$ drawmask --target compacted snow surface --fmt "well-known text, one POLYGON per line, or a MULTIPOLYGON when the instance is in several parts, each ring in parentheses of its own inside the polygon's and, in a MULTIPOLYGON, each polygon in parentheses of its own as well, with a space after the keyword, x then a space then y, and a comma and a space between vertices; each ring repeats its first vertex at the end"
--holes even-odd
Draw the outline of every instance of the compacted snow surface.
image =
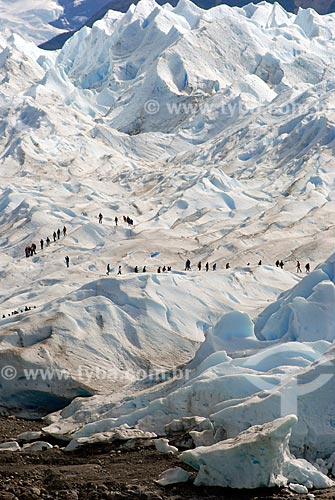
MULTIPOLYGON (((159 6, 152 0, 143 0, 124 14, 111 11, 91 28, 80 29, 59 52, 45 52, 15 33, 8 36, 10 22, 0 38, 1 112, 0 161, 1 278, 0 306, 1 411, 35 418, 51 412, 45 432, 69 441, 69 449, 106 438, 130 425, 130 431, 168 435, 171 421, 194 417, 205 419, 207 427, 189 429, 194 444, 209 449, 186 452, 187 462, 206 461, 196 480, 201 484, 237 485, 229 470, 219 471, 220 481, 211 465, 217 454, 238 460, 246 438, 250 457, 270 463, 276 439, 281 439, 282 454, 258 484, 256 473, 238 487, 292 483, 294 488, 330 486, 329 480, 306 462, 294 462, 287 445, 297 457, 326 459, 335 451, 334 358, 335 319, 334 188, 334 15, 320 16, 311 10, 300 10, 297 15, 288 14, 277 4, 262 3, 241 8, 218 6, 206 12, 184 0, 177 7, 159 6), (35 242, 37 253, 26 258, 23 249, 35 242), (301 261, 303 273, 296 273, 296 260, 301 261), (191 271, 185 271, 185 260, 191 259, 191 271), (62 231, 54 243, 53 231, 62 231), (308 261, 312 273, 304 273, 308 261), (282 259, 283 269, 274 264, 282 259)), ((322 470, 333 468, 333 459, 322 470)))

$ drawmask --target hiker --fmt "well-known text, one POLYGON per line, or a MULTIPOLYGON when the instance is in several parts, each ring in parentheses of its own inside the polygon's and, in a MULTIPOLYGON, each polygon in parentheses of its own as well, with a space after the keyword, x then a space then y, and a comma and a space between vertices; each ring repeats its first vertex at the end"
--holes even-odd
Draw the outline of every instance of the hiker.
POLYGON ((259 259, 258 265, 262 265, 262 261, 260 260, 259 259))
POLYGON ((31 254, 31 249, 28 245, 26 248, 25 246, 25 253, 27 259, 31 254))
POLYGON ((122 274, 121 271, 121 265, 119 265, 118 270, 118 271, 117 275, 121 275, 122 274))
POLYGON ((70 260, 69 256, 66 256, 65 258, 65 262, 68 269, 69 268, 69 264, 70 260))
POLYGON ((207 273, 209 269, 209 263, 207 262, 205 266, 205 269, 207 273))
POLYGON ((166 272, 166 266, 164 265, 162 269, 162 272, 166 272))
POLYGON ((279 264, 280 268, 283 269, 284 265, 283 260, 281 260, 279 264))
POLYGON ((118 218, 116 215, 114 221, 115 219, 115 224, 117 227, 118 223, 118 218))
POLYGON ((53 233, 53 239, 55 243, 56 241, 56 239, 57 235, 55 231, 53 233))
POLYGON ((277 268, 278 266, 279 268, 280 263, 278 259, 277 260, 275 264, 277 268))
POLYGON ((168 266, 167 271, 171 271, 172 267, 171 269, 171 266, 168 266))
POLYGON ((146 266, 144 266, 142 270, 142 272, 144 272, 145 274, 146 270, 146 266))
POLYGON ((59 241, 60 237, 61 231, 58 227, 57 232, 57 238, 59 241))
POLYGON ((201 268, 202 264, 200 260, 198 263, 198 267, 197 265, 199 271, 201 271, 201 268))
POLYGON ((230 266, 229 262, 227 262, 225 268, 228 269, 230 268, 230 266))
POLYGON ((42 251, 44 246, 44 241, 42 238, 40 241, 40 247, 42 251))
POLYGON ((63 231, 63 235, 65 238, 67 230, 67 229, 65 225, 64 224, 63 231))
POLYGON ((215 262, 212 267, 212 270, 215 271, 216 271, 216 267, 217 265, 215 262))
POLYGON ((98 217, 99 221, 99 224, 102 224, 103 218, 102 212, 101 214, 100 212, 98 217))
POLYGON ((124 214, 123 217, 124 222, 127 222, 127 218, 124 214))
POLYGON ((135 266, 134 271, 136 273, 140 272, 138 270, 138 266, 135 266))
POLYGON ((187 258, 185 265, 185 269, 186 271, 190 271, 191 269, 191 261, 188 259, 187 258))
POLYGON ((110 271, 110 265, 108 262, 107 266, 107 270, 106 274, 109 275, 110 271))
POLYGON ((47 237, 46 242, 46 246, 49 247, 50 243, 50 239, 51 238, 47 237))
POLYGON ((159 266, 157 270, 157 273, 161 273, 161 267, 159 266))
POLYGON ((35 253, 36 256, 36 244, 34 243, 32 243, 31 248, 31 255, 32 257, 35 253))
POLYGON ((302 272, 301 268, 301 264, 299 260, 297 260, 296 266, 296 270, 297 274, 299 272, 301 273, 302 272))
POLYGON ((310 264, 308 263, 306 263, 305 268, 306 273, 309 273, 310 271, 310 264))

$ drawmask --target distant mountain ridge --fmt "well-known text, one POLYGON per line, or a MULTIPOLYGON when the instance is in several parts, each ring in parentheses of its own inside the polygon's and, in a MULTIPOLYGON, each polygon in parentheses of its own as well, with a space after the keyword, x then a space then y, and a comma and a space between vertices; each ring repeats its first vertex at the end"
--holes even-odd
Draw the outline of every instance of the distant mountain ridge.
MULTIPOLYGON (((108 11, 111 10, 122 12, 127 12, 131 4, 137 4, 139 0, 109 0, 86 21, 83 25, 90 27, 98 20, 103 18, 108 11)), ((60 49, 69 38, 83 26, 81 26, 64 33, 60 34, 46 42, 41 44, 40 48, 47 50, 53 50, 60 49)), ((194 3, 200 7, 207 10, 213 7, 221 4, 225 4, 230 6, 241 7, 251 2, 247 0, 194 0, 194 3)), ((282 0, 278 3, 287 11, 292 13, 295 9, 295 3, 291 0, 282 0)), ((169 3, 173 6, 177 6, 178 0, 158 0, 157 3, 161 5, 169 3)), ((58 20, 53 23, 54 26, 60 27, 60 20, 58 20)), ((267 3, 274 3, 274 1, 270 1, 267 3)), ((66 4, 66 0, 62 1, 66 4)), ((253 3, 258 3, 257 1, 253 3)))

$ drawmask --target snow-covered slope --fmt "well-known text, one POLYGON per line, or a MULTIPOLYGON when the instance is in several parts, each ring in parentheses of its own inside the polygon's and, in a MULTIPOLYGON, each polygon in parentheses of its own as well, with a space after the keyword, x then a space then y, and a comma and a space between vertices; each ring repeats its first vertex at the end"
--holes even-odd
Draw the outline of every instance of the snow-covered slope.
MULTIPOLYGON (((331 395, 334 388, 334 349, 332 344, 335 332, 333 322, 331 326, 333 337, 326 340, 322 329, 306 334, 304 341, 271 342, 257 339, 252 322, 245 313, 235 311, 225 315, 214 328, 209 330, 194 359, 183 370, 183 376, 147 389, 142 381, 140 393, 133 388, 133 396, 119 399, 113 396, 108 400, 99 396, 75 401, 63 412, 53 417, 54 422, 47 428, 47 432, 75 440, 81 437, 91 436, 98 432, 107 432, 126 423, 144 430, 164 434, 167 426, 173 420, 192 416, 209 417, 217 434, 231 438, 253 425, 271 421, 279 417, 293 413, 299 416, 298 425, 294 427, 290 443, 295 454, 314 459, 318 456, 330 456, 335 447, 335 434, 333 428, 335 409, 331 395), (85 413, 85 426, 82 418, 85 413)), ((334 308, 334 297, 326 303, 312 301, 315 291, 310 286, 310 277, 317 281, 319 269, 296 285, 285 305, 308 318, 314 317, 314 323, 322 325, 325 317, 329 318, 334 308)), ((317 285, 319 289, 335 286, 332 278, 327 275, 317 285)), ((335 254, 321 267, 329 269, 334 268, 335 254)), ((278 320, 277 326, 285 334, 286 324, 278 320)))

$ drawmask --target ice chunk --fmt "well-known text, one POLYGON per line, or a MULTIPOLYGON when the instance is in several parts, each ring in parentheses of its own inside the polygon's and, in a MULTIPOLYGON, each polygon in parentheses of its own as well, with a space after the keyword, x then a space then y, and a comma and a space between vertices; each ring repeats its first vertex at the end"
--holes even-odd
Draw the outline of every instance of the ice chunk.
POLYGON ((178 452, 178 450, 176 447, 169 445, 169 443, 168 439, 162 438, 158 439, 155 439, 154 442, 156 448, 160 453, 167 454, 174 454, 178 452))
POLYGON ((288 479, 292 480, 299 475, 297 471, 304 474, 304 482, 309 480, 318 488, 327 488, 334 483, 305 460, 296 461, 290 454, 288 445, 292 429, 298 418, 294 415, 290 415, 259 426, 254 426, 244 431, 234 438, 228 439, 207 447, 201 447, 186 451, 180 455, 180 459, 198 471, 195 484, 200 485, 219 486, 237 488, 252 488, 278 486, 287 484, 288 479))
POLYGON ((0 452, 3 451, 15 451, 20 450, 20 448, 19 444, 15 441, 11 441, 9 442, 5 442, 0 444, 0 452))
POLYGON ((171 468, 167 470, 160 474, 159 478, 156 482, 162 486, 184 482, 186 482, 192 477, 191 473, 186 471, 180 467, 174 467, 176 468, 171 468))

